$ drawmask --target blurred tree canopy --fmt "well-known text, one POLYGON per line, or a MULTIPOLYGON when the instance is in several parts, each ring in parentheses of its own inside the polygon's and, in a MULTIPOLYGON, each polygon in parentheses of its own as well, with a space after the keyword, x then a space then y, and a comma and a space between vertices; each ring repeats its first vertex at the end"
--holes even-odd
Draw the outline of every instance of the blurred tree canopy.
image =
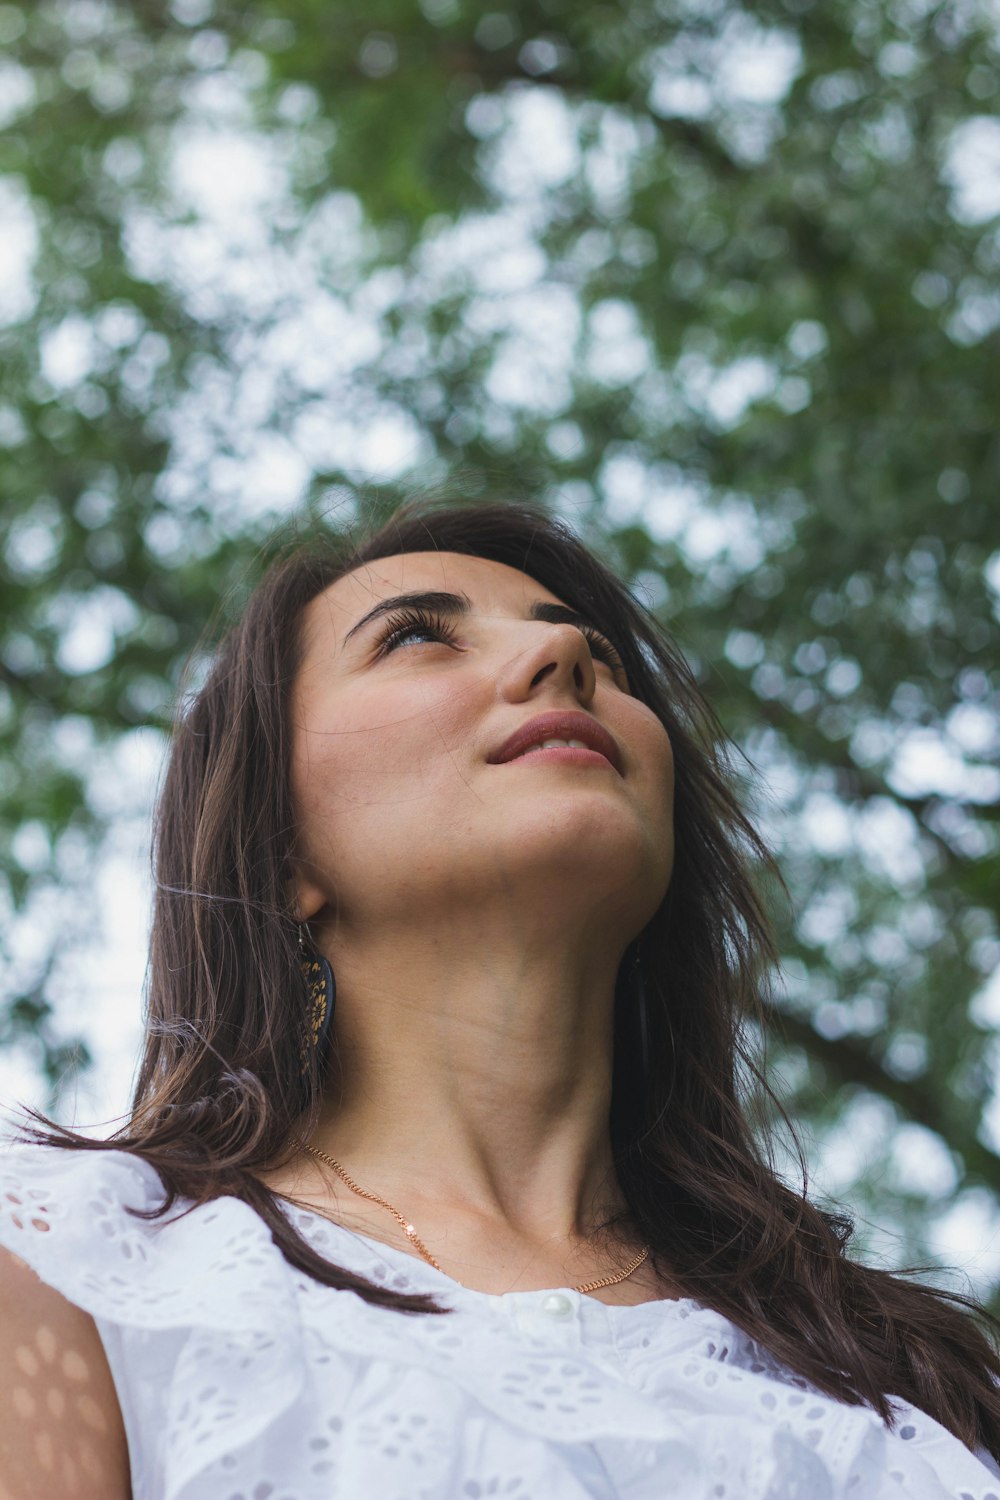
POLYGON ((276 525, 294 516, 348 521, 378 514, 412 489, 460 474, 463 494, 537 496, 595 540, 686 647, 721 718, 761 772, 757 806, 790 881, 775 1056, 792 1113, 804 1120, 846 1201, 899 1236, 895 1258, 942 1255, 941 1228, 964 1202, 994 1231, 1000 1182, 997 1055, 998 747, 1000 184, 1000 18, 989 0, 565 0, 240 0, 39 0, 0 4, 0 256, 0 840, 7 975, 0 1044, 30 1045, 55 1086, 68 1066, 56 958, 93 921, 93 866, 108 813, 91 780, 122 737, 167 724, 181 669, 217 603, 255 574, 276 525), (72 916, 49 917, 52 892, 73 892, 72 916))

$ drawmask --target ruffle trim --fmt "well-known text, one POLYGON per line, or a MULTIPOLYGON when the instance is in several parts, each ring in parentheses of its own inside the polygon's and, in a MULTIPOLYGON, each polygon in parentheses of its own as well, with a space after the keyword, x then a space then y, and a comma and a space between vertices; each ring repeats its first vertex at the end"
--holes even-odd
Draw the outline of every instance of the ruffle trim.
MULTIPOLYGON (((259 1439, 302 1395, 307 1367, 294 1275, 274 1246, 265 1225, 248 1206, 235 1199, 219 1199, 180 1218, 185 1205, 177 1205, 166 1218, 148 1221, 129 1215, 128 1208, 147 1210, 163 1203, 164 1192, 156 1170, 133 1154, 115 1151, 86 1152, 35 1146, 13 1146, 0 1153, 0 1242, 24 1260, 46 1282, 104 1326, 176 1337, 171 1369, 163 1369, 163 1422, 159 1433, 140 1433, 144 1450, 154 1443, 159 1451, 142 1453, 139 1467, 162 1484, 163 1500, 181 1500, 196 1477, 217 1460, 259 1439)), ((129 1376, 130 1341, 117 1340, 129 1376)))
MULTIPOLYGON (((401 1315, 321 1286, 286 1264, 261 1218, 237 1199, 220 1199, 184 1214, 179 1204, 167 1218, 145 1222, 125 1210, 158 1206, 164 1195, 155 1169, 131 1154, 16 1145, 0 1152, 0 1241, 34 1268, 41 1278, 101 1323, 163 1336, 176 1347, 163 1396, 163 1428, 142 1438, 155 1443, 163 1500, 197 1500, 217 1494, 221 1463, 242 1449, 264 1454, 298 1402, 297 1432, 350 1405, 362 1360, 385 1362, 409 1388, 416 1378, 440 1392, 437 1420, 451 1429, 441 1452, 461 1450, 468 1431, 492 1417, 557 1456, 559 1445, 588 1444, 634 1474, 627 1494, 652 1500, 666 1477, 679 1500, 712 1494, 712 1454, 721 1448, 740 1457, 739 1500, 789 1500, 808 1476, 810 1500, 835 1500, 863 1493, 865 1500, 951 1500, 966 1495, 987 1500, 996 1481, 955 1439, 947 1441, 947 1489, 919 1448, 891 1438, 873 1413, 780 1385, 771 1370, 752 1371, 748 1360, 719 1361, 719 1346, 742 1338, 722 1316, 688 1301, 609 1310, 622 1337, 600 1345, 554 1350, 541 1339, 531 1342, 511 1324, 512 1299, 472 1293, 401 1252, 378 1246, 313 1214, 289 1208, 289 1217, 331 1261, 395 1289, 430 1292, 454 1311, 446 1317, 401 1315), (641 1366, 642 1389, 627 1382, 641 1366), (819 1414, 811 1429, 806 1402, 819 1414)), ((584 1494, 559 1460, 553 1466, 552 1498, 584 1494)), ((332 1489, 302 1470, 295 1500, 324 1500, 332 1489)), ((944 1431, 921 1414, 922 1429, 935 1438, 944 1431)), ((339 1439, 346 1450, 356 1438, 345 1427, 339 1439)))

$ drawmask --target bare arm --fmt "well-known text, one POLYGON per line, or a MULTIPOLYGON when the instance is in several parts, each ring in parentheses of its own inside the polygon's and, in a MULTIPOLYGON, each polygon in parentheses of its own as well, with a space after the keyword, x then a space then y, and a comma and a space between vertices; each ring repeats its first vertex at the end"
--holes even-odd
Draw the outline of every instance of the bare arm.
POLYGON ((131 1500, 128 1452, 124 1426, 109 1366, 93 1319, 39 1279, 19 1258, 0 1246, 0 1500, 37 1500, 43 1496, 72 1496, 76 1500, 131 1500))

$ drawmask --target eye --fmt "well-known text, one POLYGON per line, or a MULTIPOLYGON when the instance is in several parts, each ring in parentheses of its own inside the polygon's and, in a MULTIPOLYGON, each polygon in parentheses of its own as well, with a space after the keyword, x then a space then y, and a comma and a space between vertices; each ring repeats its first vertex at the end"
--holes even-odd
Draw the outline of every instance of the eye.
POLYGON ((424 635, 436 640, 454 643, 455 637, 453 629, 440 615, 417 608, 411 608, 387 616, 379 644, 378 655, 383 656, 395 650, 405 641, 416 635, 424 635))
POLYGON ((579 627, 586 638, 592 654, 596 656, 617 672, 625 673, 624 665, 619 654, 609 640, 600 632, 591 626, 584 624, 579 627))
MULTIPOLYGON (((386 616, 376 655, 380 657, 390 654, 406 642, 421 635, 440 642, 455 644, 456 636, 452 625, 439 614, 414 606, 386 616)), ((619 674, 627 681, 627 675, 621 657, 606 636, 589 624, 582 623, 577 626, 586 639, 593 656, 607 665, 615 674, 619 674)))

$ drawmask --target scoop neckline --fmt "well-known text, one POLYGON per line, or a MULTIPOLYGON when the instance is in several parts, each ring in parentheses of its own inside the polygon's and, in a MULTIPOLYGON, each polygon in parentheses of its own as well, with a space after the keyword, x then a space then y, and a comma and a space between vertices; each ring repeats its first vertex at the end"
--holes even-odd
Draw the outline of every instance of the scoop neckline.
MULTIPOLYGON (((487 1299, 490 1303, 503 1303, 515 1298, 540 1300, 556 1295, 569 1296, 578 1300, 581 1305, 590 1304, 602 1307, 609 1313, 626 1314, 649 1308, 667 1306, 674 1308, 685 1306, 691 1309, 706 1310, 705 1305, 690 1297, 660 1297, 638 1303, 624 1304, 606 1303, 588 1293, 581 1293, 574 1286, 560 1285, 495 1293, 468 1287, 445 1271, 437 1269, 421 1258, 403 1249, 344 1225, 317 1210, 303 1207, 283 1194, 274 1194, 287 1208, 308 1219, 348 1237, 374 1254, 388 1256, 390 1265, 397 1263, 418 1267, 422 1275, 443 1282, 445 1291, 467 1297, 487 1299)), ((356 1270, 354 1274, 366 1274, 356 1270)))

